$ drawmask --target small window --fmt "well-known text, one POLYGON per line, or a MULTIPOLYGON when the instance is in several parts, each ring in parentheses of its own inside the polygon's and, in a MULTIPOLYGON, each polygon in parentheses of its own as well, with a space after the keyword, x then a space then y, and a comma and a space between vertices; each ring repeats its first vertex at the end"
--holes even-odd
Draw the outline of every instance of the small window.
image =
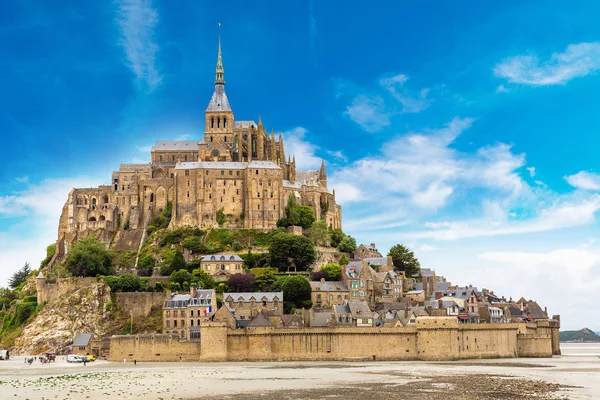
POLYGON ((163 158, 161 154, 159 157, 159 161, 163 161, 163 158))
POLYGON ((173 154, 171 157, 173 162, 174 160, 175 162, 175 157, 173 154))
POLYGON ((223 170, 222 172, 221 170, 221 176, 224 176, 225 175, 223 170))
POLYGON ((188 160, 188 156, 186 155, 184 155, 184 161, 187 161, 188 160))
POLYGON ((223 123, 225 129, 227 126, 227 117, 224 117, 224 125, 223 123))
POLYGON ((185 176, 189 176, 189 170, 185 170, 185 176))

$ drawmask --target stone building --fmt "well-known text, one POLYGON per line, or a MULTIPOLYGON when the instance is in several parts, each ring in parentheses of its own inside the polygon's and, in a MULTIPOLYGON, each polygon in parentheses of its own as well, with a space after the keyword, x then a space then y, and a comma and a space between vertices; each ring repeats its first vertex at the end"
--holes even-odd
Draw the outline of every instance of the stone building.
POLYGON ((362 260, 366 258, 377 258, 382 257, 381 253, 378 250, 374 242, 369 245, 360 244, 357 248, 353 255, 354 260, 362 260))
POLYGON ((298 204, 311 207, 318 219, 324 219, 331 228, 341 228, 341 207, 336 203, 335 191, 329 192, 325 163, 317 170, 297 171, 295 158, 286 153, 282 133, 276 136, 274 131, 268 132, 260 117, 257 121, 236 119, 226 93, 220 40, 214 90, 204 114, 204 138, 198 141, 157 141, 151 152, 151 161, 146 164, 122 164, 118 171, 113 172, 111 184, 93 188, 72 189, 63 208, 59 224, 57 247, 57 258, 64 257, 75 240, 93 235, 109 243, 116 233, 115 244, 124 243, 133 251, 144 238, 145 229, 152 217, 166 209, 168 204, 172 204, 171 227, 192 226, 204 229, 221 225, 231 228, 250 228, 268 230, 276 227, 277 220, 283 216, 288 198, 293 195, 298 204))
POLYGON ((319 281, 310 281, 312 291, 311 294, 311 299, 314 307, 319 308, 329 308, 335 305, 342 305, 345 301, 349 300, 350 291, 343 282, 337 281, 327 281, 323 278, 319 281))
POLYGON ((283 313, 283 292, 256 292, 238 293, 232 292, 223 294, 223 303, 235 317, 238 320, 242 319, 249 320, 260 313, 269 312, 276 312, 283 313))
POLYGON ((234 274, 243 273, 244 260, 237 255, 224 255, 215 254, 211 255, 202 256, 200 264, 201 270, 214 277, 215 280, 219 281, 228 279, 230 275, 234 274))
POLYGON ((214 289, 197 289, 192 287, 189 294, 172 294, 167 291, 167 298, 163 306, 163 332, 187 339, 199 339, 200 331, 200 327, 203 322, 207 322, 216 310, 216 297, 214 289))

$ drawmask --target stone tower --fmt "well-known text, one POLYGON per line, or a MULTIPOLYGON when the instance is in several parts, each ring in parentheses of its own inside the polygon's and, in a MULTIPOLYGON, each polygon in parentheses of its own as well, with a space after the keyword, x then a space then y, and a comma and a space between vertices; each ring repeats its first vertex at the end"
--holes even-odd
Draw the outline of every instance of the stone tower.
POLYGON ((232 111, 226 94, 224 88, 225 84, 224 75, 224 71, 222 59, 220 36, 218 42, 218 58, 216 68, 215 88, 208 106, 205 112, 205 139, 207 143, 218 142, 223 144, 232 149, 234 142, 234 115, 232 111))

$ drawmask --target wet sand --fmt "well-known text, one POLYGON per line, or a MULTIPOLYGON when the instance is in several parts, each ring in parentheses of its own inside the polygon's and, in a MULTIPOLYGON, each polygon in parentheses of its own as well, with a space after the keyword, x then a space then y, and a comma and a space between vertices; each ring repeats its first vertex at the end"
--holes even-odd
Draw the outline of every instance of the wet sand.
POLYGON ((55 364, 39 365, 25 365, 22 357, 0 362, 0 396, 4 399, 206 399, 352 399, 370 400, 405 399, 591 399, 600 398, 600 357, 578 355, 538 359, 469 360, 454 362, 311 362, 265 363, 140 363, 136 365, 98 361, 86 365, 66 363, 61 357, 55 364))

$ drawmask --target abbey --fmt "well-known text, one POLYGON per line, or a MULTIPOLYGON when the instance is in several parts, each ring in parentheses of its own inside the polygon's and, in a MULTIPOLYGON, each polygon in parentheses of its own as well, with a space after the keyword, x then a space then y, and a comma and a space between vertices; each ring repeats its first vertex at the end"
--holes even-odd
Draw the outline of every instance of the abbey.
POLYGON ((230 228, 251 228, 265 230, 274 228, 278 220, 284 215, 289 196, 293 196, 298 204, 311 206, 317 219, 324 219, 332 228, 341 228, 341 208, 335 201, 335 191, 330 193, 327 186, 327 176, 324 161, 319 170, 297 171, 295 157, 286 156, 281 132, 276 140, 274 131, 268 133, 259 116, 258 121, 236 120, 225 91, 224 71, 219 40, 214 91, 205 112, 205 125, 204 138, 199 141, 179 141, 157 142, 151 151, 151 162, 147 164, 122 164, 118 171, 113 172, 111 184, 94 188, 72 189, 64 206, 59 225, 58 250, 65 253, 72 242, 82 237, 93 235, 108 239, 121 228, 142 231, 152 218, 167 208, 168 201, 172 204, 171 227, 190 226, 206 228, 219 226, 217 215, 223 215, 219 222, 230 228))

